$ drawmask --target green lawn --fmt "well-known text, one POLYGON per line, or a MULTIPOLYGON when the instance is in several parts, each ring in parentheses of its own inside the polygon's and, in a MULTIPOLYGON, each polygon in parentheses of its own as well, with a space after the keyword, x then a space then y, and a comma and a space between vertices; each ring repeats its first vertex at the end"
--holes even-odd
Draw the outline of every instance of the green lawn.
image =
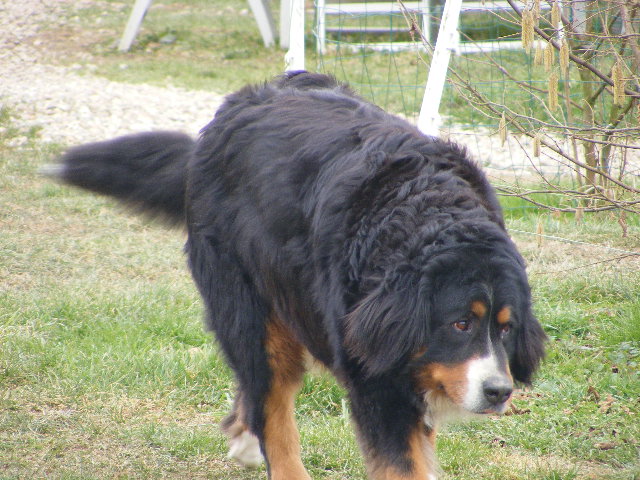
MULTIPOLYGON (((184 234, 130 216, 110 201, 50 183, 35 173, 58 150, 33 142, 23 150, 1 147, 0 188, 2 202, 0 241, 0 478, 260 478, 261 472, 243 471, 225 459, 225 440, 217 427, 233 396, 232 379, 209 336, 201 327, 201 306, 184 265, 181 250, 184 234)), ((515 235, 530 265, 537 312, 551 338, 548 357, 532 390, 518 393, 515 402, 519 414, 479 423, 452 425, 437 440, 445 479, 516 478, 546 479, 595 478, 623 479, 640 478, 638 459, 640 379, 638 365, 640 361, 640 261, 628 258, 587 267, 583 266, 618 254, 593 247, 547 241, 540 246, 529 236, 515 235)), ((325 374, 310 374, 297 402, 305 460, 314 478, 340 479, 364 478, 361 461, 345 414, 341 389, 325 374)), ((636 246, 640 228, 632 223, 625 239, 613 216, 588 216, 579 224, 570 216, 551 216, 525 206, 507 205, 508 224, 515 229, 533 232, 541 223, 549 234, 626 249, 636 246)))
MULTIPOLYGON (((181 250, 185 234, 127 214, 111 201, 61 186, 39 177, 36 171, 63 148, 39 143, 37 133, 15 130, 10 109, 0 112, 0 479, 214 478, 231 480, 265 478, 265 470, 244 470, 226 459, 226 441, 216 425, 229 409, 233 396, 233 381, 210 335, 203 331, 201 304, 189 277, 181 250), (25 148, 8 147, 8 139, 24 134, 32 139, 25 148)), ((477 423, 450 425, 437 439, 444 479, 563 479, 640 479, 640 257, 603 261, 624 254, 589 244, 538 240, 532 235, 513 233, 529 265, 537 313, 550 337, 548 355, 532 389, 516 394, 514 414, 477 423)), ((261 81, 279 72, 283 54, 276 49, 265 52, 252 20, 231 0, 221 1, 213 14, 204 0, 180 4, 156 2, 141 31, 142 44, 127 55, 110 50, 128 13, 123 2, 101 2, 99 7, 71 15, 68 24, 48 30, 69 63, 88 53, 97 73, 117 80, 177 85, 226 92, 248 81, 261 81), (170 29, 178 40, 169 46, 158 41, 170 29), (100 28, 87 33, 91 19, 101 17, 100 28), (74 32, 73 42, 60 31, 74 32)), ((342 389, 328 375, 318 372, 308 376, 298 399, 298 418, 303 444, 303 459, 314 479, 364 479, 364 470, 346 412, 342 389)), ((508 226, 517 231, 536 232, 623 250, 637 250, 640 242, 640 220, 629 217, 627 236, 623 238, 616 214, 586 215, 578 221, 571 215, 550 214, 513 199, 504 199, 508 226)))

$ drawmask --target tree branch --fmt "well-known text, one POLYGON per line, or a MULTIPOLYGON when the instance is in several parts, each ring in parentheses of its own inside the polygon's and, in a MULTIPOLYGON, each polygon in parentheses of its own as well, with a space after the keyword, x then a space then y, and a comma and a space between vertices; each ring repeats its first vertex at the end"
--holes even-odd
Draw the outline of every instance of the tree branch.
MULTIPOLYGON (((570 52, 569 53, 569 58, 575 63, 588 70, 610 86, 614 86, 613 80, 591 64, 570 52)), ((556 50, 560 51, 561 46, 541 29, 535 25, 534 28, 535 32, 546 41, 552 45, 556 50)), ((507 1, 515 12, 521 17, 523 13, 513 0, 507 0, 507 1)), ((628 96, 640 99, 640 92, 636 92, 632 90, 625 88, 624 91, 628 96)))

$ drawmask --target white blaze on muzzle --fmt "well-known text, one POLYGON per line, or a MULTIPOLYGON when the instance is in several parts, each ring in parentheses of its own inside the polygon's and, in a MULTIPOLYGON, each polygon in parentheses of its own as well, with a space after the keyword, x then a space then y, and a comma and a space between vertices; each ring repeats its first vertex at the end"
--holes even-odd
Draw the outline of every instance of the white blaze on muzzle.
POLYGON ((513 388, 513 383, 509 374, 501 369, 498 359, 492 350, 487 356, 481 357, 473 360, 469 362, 467 373, 467 389, 463 401, 463 407, 467 410, 474 413, 504 413, 507 407, 513 388))

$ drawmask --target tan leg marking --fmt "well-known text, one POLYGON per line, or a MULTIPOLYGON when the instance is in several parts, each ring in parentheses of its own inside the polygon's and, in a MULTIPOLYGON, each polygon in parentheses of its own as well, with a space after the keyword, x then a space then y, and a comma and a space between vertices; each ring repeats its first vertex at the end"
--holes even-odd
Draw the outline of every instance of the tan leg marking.
POLYGON ((376 459, 372 460, 370 468, 370 475, 373 480, 426 480, 435 479, 434 455, 435 437, 435 432, 431 431, 427 436, 423 425, 419 425, 414 430, 408 440, 409 446, 407 453, 407 458, 411 464, 411 470, 407 472, 400 471, 396 466, 380 463, 376 465, 376 459))
POLYGON ((267 334, 266 349, 272 374, 270 389, 264 405, 265 424, 264 431, 264 447, 269 466, 271 480, 312 480, 301 462, 299 437, 294 416, 295 396, 301 384, 304 371, 304 350, 302 346, 293 336, 288 328, 278 319, 274 315, 267 325, 267 334))
POLYGON ((436 452, 436 440, 437 432, 435 428, 431 428, 426 435, 426 438, 428 442, 432 452, 436 452))

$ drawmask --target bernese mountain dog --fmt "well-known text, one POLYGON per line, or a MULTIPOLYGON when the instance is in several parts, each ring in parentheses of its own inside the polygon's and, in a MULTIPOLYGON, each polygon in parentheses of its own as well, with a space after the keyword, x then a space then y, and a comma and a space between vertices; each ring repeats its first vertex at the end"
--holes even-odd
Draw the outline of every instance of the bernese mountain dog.
POLYGON ((331 371, 347 391, 353 422, 370 479, 435 479, 435 434, 445 417, 466 412, 479 415, 503 413, 507 408, 516 382, 528 384, 544 353, 545 334, 532 312, 531 297, 523 259, 507 233, 497 197, 483 173, 459 145, 421 134, 413 125, 369 103, 330 76, 294 71, 261 86, 248 86, 230 95, 196 141, 182 133, 160 132, 139 134, 76 147, 64 154, 52 173, 67 183, 112 196, 137 209, 186 225, 188 265, 206 306, 207 320, 237 378, 237 395, 232 412, 222 425, 230 441, 230 455, 249 466, 265 460, 270 480, 310 480, 300 457, 300 445, 294 417, 294 401, 310 356, 331 371))

